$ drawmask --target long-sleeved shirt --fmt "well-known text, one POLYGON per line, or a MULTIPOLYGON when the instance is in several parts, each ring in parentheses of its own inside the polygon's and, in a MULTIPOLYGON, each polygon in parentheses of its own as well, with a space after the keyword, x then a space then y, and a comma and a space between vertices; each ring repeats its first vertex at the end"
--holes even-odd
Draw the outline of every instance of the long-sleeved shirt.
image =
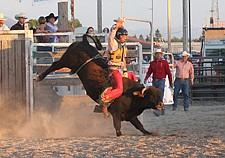
MULTIPOLYGON (((115 39, 116 31, 117 30, 111 29, 111 32, 109 33, 108 44, 108 49, 110 53, 112 53, 118 50, 119 48, 119 44, 118 42, 120 42, 115 39)), ((123 55, 120 63, 118 63, 118 67, 120 64, 120 66, 123 65, 123 69, 126 69, 126 59, 125 61, 126 54, 127 52, 125 51, 123 55)), ((108 64, 110 65, 114 65, 116 64, 111 62, 113 61, 109 61, 108 64)), ((122 45, 125 47, 125 45, 124 45, 125 43, 119 43, 122 45)))
POLYGON ((168 62, 165 60, 159 59, 161 60, 156 60, 151 62, 146 75, 145 79, 148 79, 151 74, 153 73, 153 79, 161 79, 166 78, 166 75, 168 75, 170 85, 172 85, 172 76, 169 66, 168 62))
POLYGON ((0 28, 0 30, 10 30, 4 23, 0 28))
POLYGON ((19 22, 19 21, 11 27, 10 30, 24 30, 24 23, 22 26, 19 22))
POLYGON ((176 71, 176 75, 174 75, 178 78, 190 78, 192 81, 194 78, 194 69, 192 63, 188 61, 185 62, 181 60, 179 62, 178 60, 175 64, 176 71))

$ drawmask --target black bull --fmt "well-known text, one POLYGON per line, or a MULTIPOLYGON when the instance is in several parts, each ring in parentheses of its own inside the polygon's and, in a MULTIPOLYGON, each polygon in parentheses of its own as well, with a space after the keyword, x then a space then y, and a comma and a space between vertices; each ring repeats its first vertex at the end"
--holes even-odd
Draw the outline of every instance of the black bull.
MULTIPOLYGON (((76 42, 71 44, 63 55, 60 60, 55 62, 44 72, 38 76, 37 75, 37 80, 40 81, 42 80, 50 73, 61 68, 66 67, 71 69, 71 73, 77 73, 87 93, 95 102, 99 102, 99 96, 107 87, 111 86, 110 80, 108 78, 109 74, 107 70, 107 64, 105 60, 93 46, 91 46, 87 40, 87 36, 84 34, 82 42, 76 42)), ((123 78, 123 84, 124 88, 123 93, 119 98, 115 99, 113 103, 107 108, 111 114, 113 118, 114 127, 116 130, 116 135, 118 136, 122 135, 121 130, 121 121, 128 121, 145 135, 149 135, 154 134, 144 129, 142 124, 137 117, 146 109, 154 109, 163 110, 164 106, 161 99, 161 93, 157 88, 151 87, 144 88, 144 86, 139 83, 134 81, 127 78, 123 78)), ((96 41, 96 38, 91 37, 94 41, 97 48, 100 49, 102 48, 100 42, 96 41)))

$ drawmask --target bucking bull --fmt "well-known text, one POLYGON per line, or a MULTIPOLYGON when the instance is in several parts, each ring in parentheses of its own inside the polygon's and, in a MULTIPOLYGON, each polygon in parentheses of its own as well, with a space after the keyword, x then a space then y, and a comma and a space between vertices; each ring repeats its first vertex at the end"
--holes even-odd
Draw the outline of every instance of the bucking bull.
MULTIPOLYGON (((102 49, 102 45, 97 38, 84 34, 82 42, 75 42, 70 45, 66 51, 59 60, 55 62, 44 72, 37 76, 37 81, 41 81, 50 73, 56 70, 60 69, 64 67, 71 69, 70 74, 77 73, 87 93, 95 102, 99 103, 100 99, 99 100, 100 96, 105 89, 111 86, 111 82, 109 78, 109 73, 107 69, 108 65, 106 59, 100 54, 96 48, 101 49, 102 49), (87 36, 91 38, 94 42, 96 47, 91 46, 87 40, 87 36)), ((129 121, 133 126, 139 130, 145 135, 152 135, 155 133, 145 130, 142 124, 137 117, 146 109, 153 109, 162 110, 164 109, 164 105, 161 99, 162 94, 159 90, 153 87, 145 87, 139 83, 127 78, 123 77, 123 84, 124 88, 123 93, 120 97, 114 100, 108 108, 109 113, 112 115, 113 119, 114 127, 116 131, 116 136, 121 136, 121 121, 129 121)))

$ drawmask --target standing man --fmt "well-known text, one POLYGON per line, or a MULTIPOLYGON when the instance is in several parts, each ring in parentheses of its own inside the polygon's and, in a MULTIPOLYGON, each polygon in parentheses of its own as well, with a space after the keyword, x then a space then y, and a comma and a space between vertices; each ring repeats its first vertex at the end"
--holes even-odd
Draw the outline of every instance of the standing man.
POLYGON ((182 55, 182 59, 174 64, 174 66, 176 69, 176 75, 175 73, 176 78, 174 84, 175 87, 174 92, 173 101, 174 99, 173 109, 171 110, 176 111, 178 103, 178 96, 181 89, 182 91, 184 99, 183 102, 184 107, 184 111, 188 111, 189 105, 189 84, 193 85, 194 81, 194 70, 193 66, 191 62, 187 61, 190 55, 190 54, 185 51, 183 51, 182 55))
POLYGON ((128 32, 127 31, 124 27, 124 19, 120 18, 121 19, 118 19, 116 24, 111 28, 111 33, 110 31, 108 42, 109 56, 109 62, 108 62, 110 74, 114 80, 113 85, 112 87, 108 87, 101 95, 101 102, 103 102, 103 112, 106 117, 108 112, 107 107, 109 102, 113 101, 113 99, 117 98, 122 94, 123 90, 123 84, 121 71, 127 75, 126 61, 125 59, 127 51, 127 47, 126 47, 125 43, 127 39, 128 32))
POLYGON ((10 29, 6 26, 4 21, 7 19, 4 18, 4 14, 2 13, 0 13, 0 30, 8 30, 10 29))
MULTIPOLYGON (((153 74, 153 78, 152 85, 160 90, 162 94, 162 99, 163 101, 164 93, 165 83, 166 75, 168 75, 169 81, 170 86, 172 87, 172 75, 170 70, 169 65, 167 61, 162 59, 163 53, 161 49, 157 49, 155 53, 155 60, 151 62, 147 72, 146 76, 144 80, 145 85, 147 81, 147 79, 151 76, 149 75, 153 74)), ((156 110, 152 112, 157 116, 161 115, 160 114, 160 111, 156 111, 156 110)), ((161 114, 164 115, 165 111, 163 111, 165 110, 161 111, 161 114)))
POLYGON ((22 12, 20 13, 15 15, 15 19, 19 21, 11 27, 10 30, 24 30, 25 29, 25 25, 24 27, 26 19, 28 18, 26 14, 22 12))

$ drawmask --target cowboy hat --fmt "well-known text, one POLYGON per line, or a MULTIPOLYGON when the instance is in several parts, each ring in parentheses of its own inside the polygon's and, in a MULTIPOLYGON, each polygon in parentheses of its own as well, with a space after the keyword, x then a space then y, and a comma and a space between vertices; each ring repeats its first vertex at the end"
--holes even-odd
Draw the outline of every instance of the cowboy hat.
POLYGON ((185 51, 183 51, 182 56, 188 56, 189 58, 190 54, 185 51))
POLYGON ((45 17, 47 21, 48 22, 50 18, 55 18, 55 22, 58 18, 58 16, 55 16, 54 13, 50 13, 49 15, 45 17))
POLYGON ((20 13, 15 15, 15 19, 18 20, 20 19, 18 18, 22 18, 27 19, 28 18, 26 13, 22 12, 20 13))
POLYGON ((164 54, 162 50, 158 48, 158 50, 157 48, 154 54, 155 56, 157 53, 161 53, 164 54))
POLYGON ((0 20, 7 20, 4 18, 4 14, 2 13, 0 13, 0 20))

